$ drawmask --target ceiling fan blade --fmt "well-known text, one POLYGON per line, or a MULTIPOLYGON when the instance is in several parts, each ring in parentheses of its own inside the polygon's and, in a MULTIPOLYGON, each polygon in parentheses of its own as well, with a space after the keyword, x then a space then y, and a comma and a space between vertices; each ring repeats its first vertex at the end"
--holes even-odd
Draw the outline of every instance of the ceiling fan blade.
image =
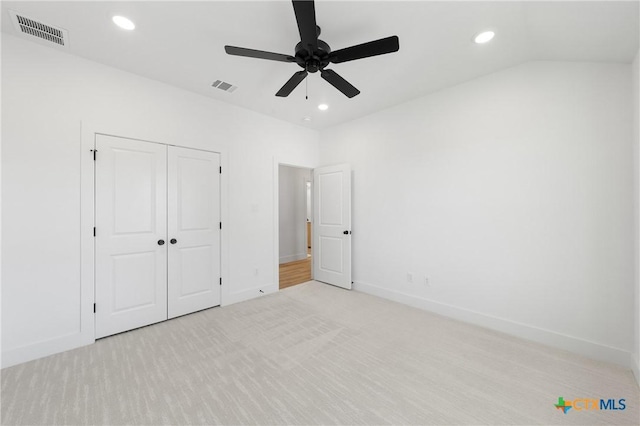
POLYGON ((226 53, 231 55, 247 57, 263 59, 276 61, 287 62, 295 62, 295 58, 289 55, 282 54, 263 51, 252 49, 238 47, 232 46, 225 46, 226 53))
POLYGON ((380 55, 395 52, 399 50, 399 40, 397 36, 393 36, 385 38, 361 44, 338 50, 331 53, 329 58, 332 63, 338 63, 350 61, 358 59, 380 55))
POLYGON ((321 70, 321 77, 332 85, 346 96, 349 98, 352 98, 360 93, 360 91, 339 75, 332 70, 321 70))
POLYGON ((302 44, 306 49, 312 52, 317 50, 318 46, 318 37, 314 1, 312 0, 293 0, 292 2, 302 44))
POLYGON ((305 79, 307 75, 307 71, 303 70, 295 73, 282 87, 276 94, 276 96, 281 97, 286 97, 305 79))

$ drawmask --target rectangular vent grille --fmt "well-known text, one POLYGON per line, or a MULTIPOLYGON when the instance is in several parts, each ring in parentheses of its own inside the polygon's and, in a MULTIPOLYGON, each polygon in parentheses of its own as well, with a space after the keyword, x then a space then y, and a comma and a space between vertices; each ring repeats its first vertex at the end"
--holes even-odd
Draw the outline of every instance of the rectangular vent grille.
POLYGON ((66 30, 42 23, 34 19, 28 18, 13 11, 9 11, 11 15, 15 27, 19 32, 33 36, 58 45, 63 47, 67 46, 68 35, 66 30))
POLYGON ((232 92, 236 90, 238 86, 233 86, 232 84, 218 80, 216 80, 211 86, 227 92, 232 92))

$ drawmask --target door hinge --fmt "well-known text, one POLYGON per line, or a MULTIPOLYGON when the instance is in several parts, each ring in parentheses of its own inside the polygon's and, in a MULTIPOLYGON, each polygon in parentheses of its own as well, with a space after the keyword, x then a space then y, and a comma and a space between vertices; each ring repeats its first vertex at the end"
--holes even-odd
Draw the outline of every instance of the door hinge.
POLYGON ((93 312, 96 313, 96 303, 94 303, 93 306, 93 312))
POLYGON ((222 229, 222 222, 220 222, 219 225, 219 229, 222 229))
POLYGON ((93 153, 93 160, 96 161, 96 156, 97 150, 91 150, 93 153))
POLYGON ((222 174, 222 168, 220 165, 219 169, 219 173, 222 174))
POLYGON ((222 279, 220 276, 219 283, 221 286, 222 284, 222 279))
POLYGON ((93 227, 93 235, 95 238, 96 234, 96 227, 93 227))

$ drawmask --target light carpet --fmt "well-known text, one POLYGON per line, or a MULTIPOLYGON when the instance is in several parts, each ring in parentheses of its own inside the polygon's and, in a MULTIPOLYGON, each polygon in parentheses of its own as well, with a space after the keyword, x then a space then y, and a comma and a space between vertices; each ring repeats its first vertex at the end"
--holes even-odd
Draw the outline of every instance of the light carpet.
POLYGON ((452 320, 383 299, 311 281, 268 296, 222 308, 211 309, 97 341, 95 344, 2 370, 1 422, 8 425, 29 424, 149 424, 507 424, 608 424, 631 425, 640 423, 640 393, 629 370, 452 320), (626 399, 625 411, 596 410, 563 412, 554 407, 560 395, 568 399, 583 398, 626 399))

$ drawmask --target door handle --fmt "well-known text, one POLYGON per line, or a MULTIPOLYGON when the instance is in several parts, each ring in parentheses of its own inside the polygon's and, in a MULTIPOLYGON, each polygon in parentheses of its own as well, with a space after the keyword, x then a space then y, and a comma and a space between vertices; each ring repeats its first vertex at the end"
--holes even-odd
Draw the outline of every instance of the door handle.
POLYGON ((161 246, 165 244, 165 241, 161 239, 156 243, 161 246))
POLYGON ((176 244, 177 242, 178 241, 174 238, 173 237, 170 241, 171 244, 176 244))
POLYGON ((351 231, 346 230, 344 231, 343 232, 344 235, 348 235, 351 234, 351 231))

